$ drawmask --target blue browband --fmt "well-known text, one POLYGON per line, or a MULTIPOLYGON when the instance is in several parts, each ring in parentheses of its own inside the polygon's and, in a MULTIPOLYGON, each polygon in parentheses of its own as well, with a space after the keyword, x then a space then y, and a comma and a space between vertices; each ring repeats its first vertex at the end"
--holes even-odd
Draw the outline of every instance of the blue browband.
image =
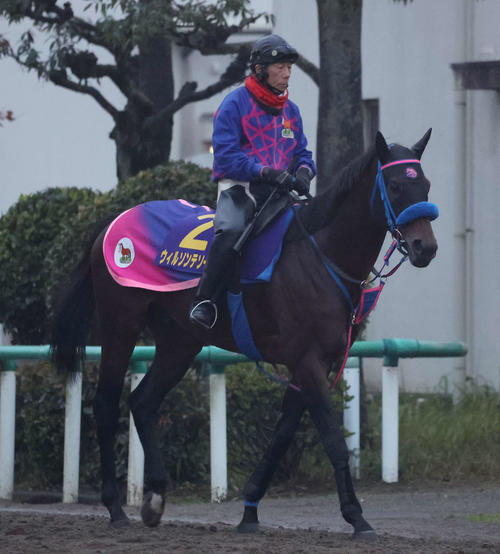
MULTIPOLYGON (((378 164, 378 171, 375 180, 370 201, 370 209, 373 214, 373 205, 377 189, 383 204, 387 223, 390 231, 393 234, 395 230, 399 225, 403 225, 420 218, 427 218, 434 221, 439 215, 439 208, 433 203, 425 201, 414 204, 406 208, 396 217, 388 196, 380 162, 378 164)), ((403 160, 409 162, 412 160, 403 160)))

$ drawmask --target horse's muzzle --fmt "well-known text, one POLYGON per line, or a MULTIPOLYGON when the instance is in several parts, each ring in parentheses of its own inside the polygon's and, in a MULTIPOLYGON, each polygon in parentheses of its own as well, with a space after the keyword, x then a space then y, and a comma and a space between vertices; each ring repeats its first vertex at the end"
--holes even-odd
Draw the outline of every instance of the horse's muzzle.
POLYGON ((438 246, 436 240, 431 244, 424 242, 420 239, 413 240, 411 245, 408 249, 410 262, 416 267, 426 267, 430 262, 436 255, 438 246))
POLYGON ((426 267, 436 255, 438 247, 436 239, 434 235, 430 221, 423 218, 415 220, 408 224, 401 227, 401 233, 404 239, 409 259, 412 265, 416 267, 426 267))

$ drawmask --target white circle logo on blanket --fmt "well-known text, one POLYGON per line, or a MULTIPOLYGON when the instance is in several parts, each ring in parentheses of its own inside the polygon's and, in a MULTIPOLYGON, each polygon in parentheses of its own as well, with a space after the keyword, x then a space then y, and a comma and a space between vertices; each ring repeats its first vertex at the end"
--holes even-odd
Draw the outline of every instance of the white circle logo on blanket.
POLYGON ((123 268, 127 267, 131 265, 134 259, 135 255, 134 247, 132 242, 129 238, 125 237, 119 240, 115 248, 114 257, 114 261, 117 266, 123 268))

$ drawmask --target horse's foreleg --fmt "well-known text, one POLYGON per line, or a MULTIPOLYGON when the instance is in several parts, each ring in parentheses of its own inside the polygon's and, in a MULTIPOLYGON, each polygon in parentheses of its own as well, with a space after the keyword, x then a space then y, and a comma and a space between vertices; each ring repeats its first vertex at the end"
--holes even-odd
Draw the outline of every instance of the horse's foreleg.
POLYGON ((289 387, 285 392, 282 407, 282 413, 275 428, 268 448, 244 488, 245 505, 243 517, 238 527, 238 531, 242 533, 250 533, 257 532, 259 523, 257 512, 258 504, 264 495, 280 461, 285 454, 293 439, 294 434, 299 426, 301 418, 305 409, 305 405, 301 393, 289 387))
POLYGON ((362 508, 355 494, 349 467, 349 457, 348 450, 344 435, 340 425, 339 418, 329 397, 325 370, 319 364, 315 367, 307 366, 307 373, 302 380, 301 384, 306 403, 309 411, 317 429, 322 443, 335 471, 335 478, 340 502, 341 512, 345 520, 354 527, 354 537, 371 539, 376 537, 372 528, 362 515, 362 508))
MULTIPOLYGON (((200 344, 187 344, 188 338, 181 339, 178 332, 171 336, 169 343, 165 334, 158 343, 155 358, 148 372, 139 385, 130 396, 130 405, 133 415, 135 424, 144 450, 145 460, 145 477, 149 491, 145 498, 141 511, 142 520, 148 526, 152 527, 159 524, 164 508, 166 484, 166 472, 161 450, 157 440, 155 432, 159 408, 164 397, 184 376, 191 362, 201 348, 200 344)), ((168 332, 173 333, 171 328, 168 332)))

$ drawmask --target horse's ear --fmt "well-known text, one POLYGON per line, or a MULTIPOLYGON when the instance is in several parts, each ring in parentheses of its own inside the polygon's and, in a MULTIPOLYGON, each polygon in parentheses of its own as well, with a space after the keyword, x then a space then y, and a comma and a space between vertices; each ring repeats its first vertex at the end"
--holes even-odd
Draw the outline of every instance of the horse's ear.
POLYGON ((431 135, 432 129, 433 128, 429 128, 428 130, 420 140, 414 145, 413 145, 412 149, 415 153, 417 155, 418 159, 421 159, 421 157, 426 147, 428 141, 431 135))
POLYGON ((382 164, 387 158, 389 153, 389 149, 387 145, 386 141, 384 137, 380 131, 377 131, 375 142, 376 150, 379 159, 382 164))

